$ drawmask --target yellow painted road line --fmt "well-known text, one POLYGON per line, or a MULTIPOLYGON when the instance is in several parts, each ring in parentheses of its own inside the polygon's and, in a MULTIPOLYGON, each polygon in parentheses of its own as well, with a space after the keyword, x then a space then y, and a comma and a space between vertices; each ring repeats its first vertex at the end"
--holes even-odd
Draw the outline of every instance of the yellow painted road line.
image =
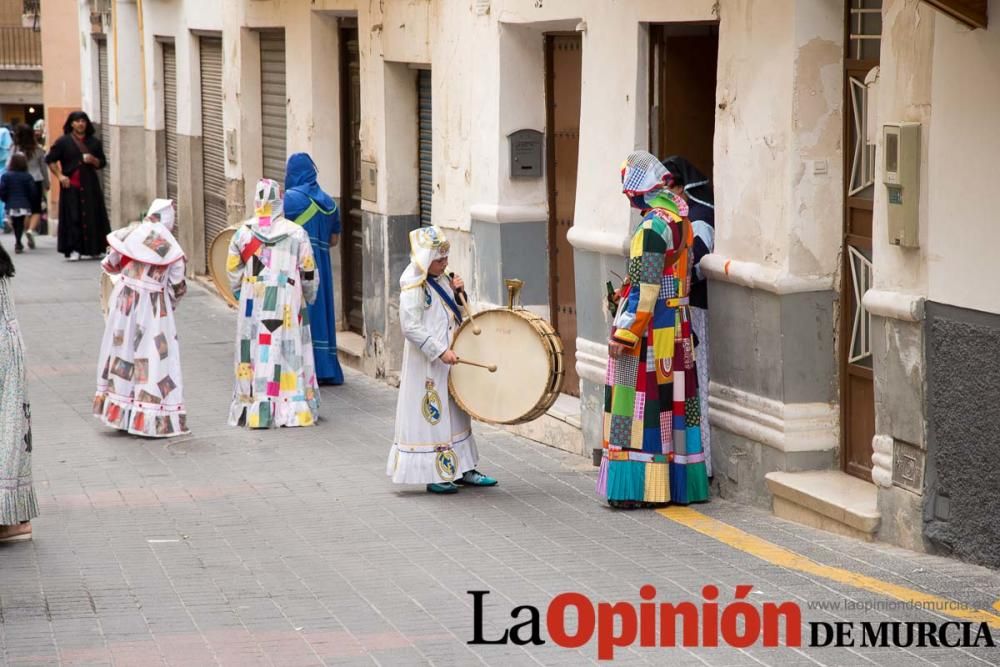
MULTIPOLYGON (((687 507, 672 506, 656 511, 663 517, 710 537, 741 551, 780 567, 805 573, 896 599, 906 603, 927 608, 937 613, 972 622, 989 624, 993 628, 1000 629, 1000 615, 971 607, 955 609, 955 601, 888 582, 840 568, 821 564, 806 557, 707 516, 687 507)), ((1000 601, 994 604, 994 609, 1000 612, 1000 601)))

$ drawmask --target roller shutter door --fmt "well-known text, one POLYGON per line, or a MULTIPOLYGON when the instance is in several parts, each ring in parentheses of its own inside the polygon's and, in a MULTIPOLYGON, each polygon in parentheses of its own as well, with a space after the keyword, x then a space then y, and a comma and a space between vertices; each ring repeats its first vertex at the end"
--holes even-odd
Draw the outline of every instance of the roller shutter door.
POLYGON ((206 255, 213 239, 227 226, 224 136, 223 124, 222 38, 202 37, 200 45, 202 126, 203 185, 205 243, 206 255))
POLYGON ((432 158, 432 102, 431 71, 422 69, 418 71, 418 119, 419 141, 418 155, 419 173, 419 209, 421 225, 427 226, 432 224, 432 212, 431 208, 433 187, 432 158))
POLYGON ((287 156, 286 151, 287 121, 285 53, 285 38, 283 30, 260 31, 261 99, 263 177, 277 180, 284 187, 285 164, 287 156))
POLYGON ((164 42, 163 46, 164 116, 166 196, 176 203, 178 194, 178 170, 177 109, 176 82, 176 53, 174 44, 164 42))
MULTIPOLYGON (((103 39, 97 40, 99 79, 99 103, 101 138, 105 155, 109 163, 112 158, 112 142, 109 119, 110 111, 109 84, 108 55, 107 41, 103 39)), ((113 186, 110 163, 101 171, 103 196, 109 219, 111 216, 111 193, 113 186)))

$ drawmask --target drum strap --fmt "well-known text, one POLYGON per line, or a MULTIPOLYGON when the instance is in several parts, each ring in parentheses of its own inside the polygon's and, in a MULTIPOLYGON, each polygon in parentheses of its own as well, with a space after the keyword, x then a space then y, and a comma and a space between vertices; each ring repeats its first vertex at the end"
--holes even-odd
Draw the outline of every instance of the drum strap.
POLYGON ((462 319, 461 312, 453 299, 448 295, 437 281, 437 280, 429 276, 426 281, 437 293, 451 310, 455 317, 457 323, 461 325, 462 319))

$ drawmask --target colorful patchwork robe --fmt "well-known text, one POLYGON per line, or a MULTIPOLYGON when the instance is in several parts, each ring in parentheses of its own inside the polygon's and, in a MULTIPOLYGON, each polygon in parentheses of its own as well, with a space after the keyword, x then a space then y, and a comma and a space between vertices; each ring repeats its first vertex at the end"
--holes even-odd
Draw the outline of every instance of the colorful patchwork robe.
POLYGON ((319 397, 310 332, 307 304, 316 298, 316 267, 308 235, 303 228, 282 217, 276 217, 265 225, 254 219, 240 227, 232 238, 227 259, 227 269, 231 286, 239 301, 239 317, 235 356, 235 388, 229 416, 229 424, 260 428, 313 425, 318 417, 319 397))
POLYGON ((700 409, 688 301, 691 231, 690 223, 673 212, 658 207, 647 212, 631 241, 627 284, 623 289, 611 336, 626 348, 618 359, 609 359, 605 389, 604 454, 599 474, 598 492, 612 502, 625 501, 684 504, 708 500, 708 480, 700 433, 700 409))

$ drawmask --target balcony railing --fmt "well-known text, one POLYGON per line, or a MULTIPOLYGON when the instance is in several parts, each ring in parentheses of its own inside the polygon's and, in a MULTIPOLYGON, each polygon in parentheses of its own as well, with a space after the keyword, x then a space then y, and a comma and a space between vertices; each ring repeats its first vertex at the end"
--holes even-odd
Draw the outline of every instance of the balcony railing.
POLYGON ((0 68, 7 69, 40 69, 42 65, 41 44, 41 33, 30 28, 18 27, 0 27, 0 68))

